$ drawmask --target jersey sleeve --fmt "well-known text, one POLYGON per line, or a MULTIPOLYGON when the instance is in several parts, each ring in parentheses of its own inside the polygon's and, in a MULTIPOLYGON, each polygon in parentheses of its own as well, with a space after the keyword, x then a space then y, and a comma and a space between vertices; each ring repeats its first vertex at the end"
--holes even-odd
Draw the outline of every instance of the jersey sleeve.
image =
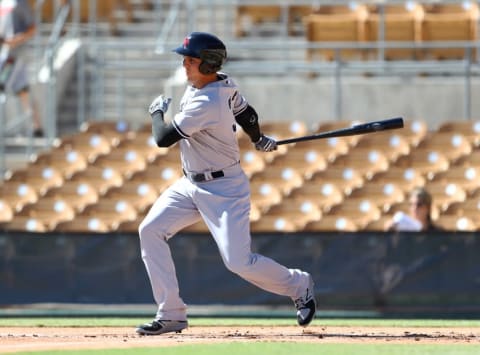
POLYGON ((248 103, 246 99, 237 91, 234 91, 236 92, 232 95, 231 100, 232 111, 234 115, 235 116, 236 116, 241 113, 248 107, 248 103))
POLYGON ((196 132, 215 126, 220 116, 218 110, 220 110, 219 105, 217 105, 215 101, 205 96, 200 96, 192 99, 192 101, 183 107, 182 111, 174 116, 172 123, 175 128, 183 138, 188 138, 196 132))

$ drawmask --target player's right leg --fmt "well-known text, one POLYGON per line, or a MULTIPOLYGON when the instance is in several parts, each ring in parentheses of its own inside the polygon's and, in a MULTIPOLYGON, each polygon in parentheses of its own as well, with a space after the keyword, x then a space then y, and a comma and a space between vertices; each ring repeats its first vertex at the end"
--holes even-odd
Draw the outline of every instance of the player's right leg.
POLYGON ((228 269, 256 286, 273 293, 289 297, 293 300, 297 310, 297 321, 299 325, 304 326, 308 325, 314 317, 316 310, 312 277, 308 273, 298 269, 290 269, 267 257, 251 251, 250 220, 249 221, 250 199, 248 180, 242 173, 240 175, 218 180, 212 185, 205 184, 202 190, 197 193, 202 197, 197 199, 197 204, 202 212, 202 216, 213 236, 225 264, 228 269))
POLYGON ((138 334, 153 335, 180 331, 188 326, 187 321, 186 306, 180 296, 178 283, 174 264, 167 241, 179 230, 199 220, 200 216, 187 192, 184 179, 180 179, 162 194, 155 202, 139 227, 141 253, 151 285, 154 298, 159 307, 153 322, 138 326, 136 330, 138 334))

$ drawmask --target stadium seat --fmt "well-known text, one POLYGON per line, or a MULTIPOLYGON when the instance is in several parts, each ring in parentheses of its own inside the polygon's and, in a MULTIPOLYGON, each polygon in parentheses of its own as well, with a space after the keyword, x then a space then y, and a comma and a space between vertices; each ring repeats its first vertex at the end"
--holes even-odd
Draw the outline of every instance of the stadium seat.
POLYGON ((290 120, 286 121, 269 121, 261 123, 262 132, 269 136, 275 137, 278 139, 285 139, 307 135, 309 131, 307 126, 304 121, 295 120, 291 121, 290 120))
POLYGON ((158 192, 156 186, 151 183, 146 182, 137 180, 138 181, 129 181, 121 185, 122 186, 112 188, 105 193, 104 198, 123 199, 127 200, 135 209, 138 212, 143 212, 149 209, 158 197, 158 192))
POLYGON ((98 156, 92 164, 95 166, 103 168, 103 169, 108 168, 120 172, 125 179, 129 179, 134 173, 145 170, 147 165, 146 157, 139 151, 135 149, 125 148, 127 149, 121 149, 117 147, 117 148, 113 150, 107 155, 98 156))
POLYGON ((299 142, 289 148, 289 152, 293 151, 294 152, 298 150, 305 151, 314 151, 319 154, 323 155, 323 156, 327 162, 332 162, 339 156, 347 154, 350 146, 347 137, 331 137, 333 138, 311 140, 299 142))
POLYGON ((73 220, 59 223, 56 227, 56 231, 60 232, 77 233, 105 233, 114 231, 111 226, 108 225, 108 223, 97 217, 88 215, 78 214, 73 220))
POLYGON ((477 147, 473 149, 471 153, 460 158, 452 164, 452 168, 453 167, 465 166, 480 167, 480 147, 477 147))
POLYGON ((85 207, 85 208, 82 212, 83 215, 97 218, 100 220, 112 231, 116 230, 121 222, 130 221, 134 221, 136 218, 138 213, 132 204, 126 198, 120 197, 115 197, 113 198, 101 198, 95 203, 85 207))
POLYGON ((326 169, 328 164, 327 161, 321 152, 315 149, 303 149, 301 143, 289 149, 288 153, 275 159, 266 169, 269 169, 273 166, 281 166, 293 168, 301 174, 304 179, 310 179, 315 173, 326 169))
POLYGON ((313 181, 307 181, 300 187, 292 191, 289 197, 289 200, 306 201, 311 201, 317 205, 321 210, 322 212, 329 211, 332 207, 341 203, 344 199, 344 194, 342 189, 336 184, 329 182, 322 182, 320 178, 313 181))
POLYGON ((16 214, 15 218, 20 216, 27 217, 38 220, 48 231, 53 231, 58 223, 74 219, 76 212, 68 200, 54 196, 52 197, 43 197, 36 202, 25 206, 21 211, 16 214))
POLYGON ((320 220, 312 222, 307 223, 303 230, 307 232, 355 232, 359 230, 359 229, 353 221, 347 217, 343 216, 331 215, 326 215, 324 214, 320 220))
POLYGON ((283 232, 281 233, 297 232, 298 229, 294 222, 290 219, 282 216, 272 215, 264 215, 259 219, 251 224, 251 233, 274 232, 283 232))
POLYGON ((156 188, 158 195, 162 192, 169 186, 172 184, 184 174, 181 171, 178 167, 173 167, 167 166, 157 167, 153 166, 143 171, 135 173, 129 180, 125 182, 127 184, 131 182, 142 182, 147 183, 156 188))
MULTIPOLYGON (((316 125, 312 130, 314 134, 317 133, 323 133, 331 131, 350 127, 354 125, 362 123, 362 121, 358 120, 344 120, 332 121, 326 120, 328 121, 322 121, 316 125)), ((355 135, 351 136, 348 136, 336 138, 345 141, 348 143, 348 146, 354 146, 357 142, 361 136, 355 135)))
POLYGON ((299 231, 303 229, 306 224, 310 222, 319 220, 322 216, 322 211, 313 199, 305 200, 286 198, 281 203, 271 207, 267 212, 262 215, 261 219, 268 218, 275 218, 287 220, 294 225, 295 230, 299 231))
POLYGON ((32 164, 39 166, 43 166, 54 167, 59 171, 61 171, 64 178, 67 179, 71 177, 75 173, 86 169, 88 165, 88 161, 86 157, 80 151, 73 149, 72 150, 68 149, 57 148, 43 152, 33 157, 31 165, 32 164))
POLYGON ((467 198, 467 193, 460 185, 446 181, 428 181, 425 187, 429 192, 432 196, 432 204, 438 207, 439 211, 442 212, 446 210, 451 203, 458 202, 464 202, 467 198))
POLYGON ((4 229, 8 231, 15 231, 19 232, 21 231, 26 232, 24 231, 35 233, 42 233, 50 231, 47 225, 46 226, 46 221, 34 217, 24 216, 16 216, 11 221, 5 224, 4 229))
POLYGON ((367 179, 371 178, 374 174, 385 171, 389 168, 390 163, 386 155, 380 149, 362 148, 354 148, 352 147, 347 155, 340 156, 329 165, 333 167, 341 168, 345 169, 350 167, 367 179))
MULTIPOLYGON (((451 42, 472 41, 476 41, 478 37, 477 31, 479 14, 478 3, 471 1, 464 1, 460 3, 442 3, 427 5, 424 6, 425 12, 422 22, 422 41, 427 42, 449 41, 451 42)), ((423 55, 427 59, 433 58, 438 60, 451 59, 467 59, 467 50, 464 48, 455 48, 450 45, 446 48, 426 48, 423 55)), ((474 61, 476 57, 476 48, 473 48, 469 58, 474 61)))
POLYGON ((251 197, 251 201, 252 205, 256 206, 262 213, 268 211, 271 207, 280 203, 283 198, 283 194, 279 187, 275 186, 275 184, 267 181, 259 180, 253 180, 250 185, 251 197))
POLYGON ((383 211, 388 211, 393 204, 402 202, 405 198, 405 194, 403 190, 398 186, 394 183, 390 182, 381 183, 374 181, 369 181, 362 186, 352 191, 348 198, 359 199, 359 198, 368 199, 383 211))
POLYGON ((426 135, 416 148, 416 150, 421 149, 435 150, 441 152, 449 161, 452 164, 461 157, 470 154, 472 151, 472 145, 464 136, 459 133, 453 132, 431 132, 430 134, 426 135))
POLYGON ((68 180, 78 182, 85 182, 95 187, 99 195, 103 195, 111 188, 122 186, 124 182, 124 179, 121 173, 114 168, 110 167, 97 166, 93 165, 82 171, 76 173, 68 180))
POLYGON ((241 155, 240 162, 243 169, 246 175, 250 178, 257 173, 263 171, 266 165, 266 160, 262 157, 266 154, 257 151, 253 148, 246 150, 241 150, 241 155))
MULTIPOLYGON (((366 22, 366 35, 367 41, 376 42, 383 40, 388 44, 390 42, 411 42, 413 46, 421 40, 421 22, 423 15, 423 7, 419 4, 412 2, 406 2, 402 4, 391 4, 385 3, 368 5, 368 16, 366 22), (380 36, 382 27, 384 31, 382 39, 380 36)), ((413 60, 417 58, 416 50, 412 48, 387 48, 384 52, 384 58, 387 60, 413 60)), ((372 56, 378 56, 378 52, 376 49, 370 51, 372 56)))
POLYGON ((421 187, 425 185, 426 179, 424 175, 418 171, 413 168, 405 167, 399 167, 394 165, 389 167, 387 171, 380 172, 376 174, 371 178, 371 182, 374 183, 381 184, 392 183, 399 187, 405 193, 407 193, 416 187, 421 187))
POLYGON ((103 136, 109 140, 112 146, 117 146, 121 141, 129 136, 129 134, 132 134, 129 123, 124 121, 87 121, 82 124, 79 131, 86 133, 95 133, 103 136))
POLYGON ((463 189, 470 195, 476 190, 480 187, 480 167, 472 166, 452 166, 452 168, 446 171, 435 174, 432 179, 432 182, 453 183, 459 185, 463 189))
POLYGON ((14 215, 14 210, 13 206, 10 205, 9 201, 5 199, 2 197, 0 197, 0 225, 1 225, 12 220, 14 215))
POLYGON ((86 133, 79 132, 63 137, 55 142, 54 147, 68 151, 71 150, 79 151, 82 155, 86 157, 89 162, 93 161, 100 155, 108 154, 112 149, 111 141, 104 136, 95 132, 84 132, 86 133))
POLYGON ((442 152, 434 150, 426 149, 415 149, 407 156, 400 157, 393 165, 406 169, 412 169, 418 173, 429 179, 433 178, 434 175, 440 172, 446 171, 449 167, 450 163, 448 159, 442 152))
POLYGON ((473 147, 480 147, 480 120, 463 120, 459 119, 445 122, 440 124, 437 131, 441 133, 448 132, 453 132, 459 134, 463 136, 471 143, 473 147))
POLYGON ((312 12, 312 6, 308 5, 286 5, 284 9, 278 5, 255 5, 239 5, 236 7, 235 30, 235 35, 238 37, 242 37, 246 36, 252 32, 261 24, 274 23, 279 24, 286 15, 287 32, 290 36, 295 34, 295 24, 301 20, 305 16, 312 12))
POLYGON ((62 186, 55 188, 50 189, 46 194, 45 197, 54 197, 68 201, 72 207, 77 211, 75 212, 81 212, 87 205, 93 204, 97 202, 99 198, 99 194, 95 186, 90 183, 83 181, 66 181, 62 186))
POLYGON ((308 182, 309 185, 316 185, 321 186, 322 184, 329 183, 335 186, 346 195, 350 194, 353 189, 361 186, 364 184, 365 180, 361 173, 355 169, 350 167, 341 167, 331 166, 325 170, 317 173, 308 182))
POLYGON ((354 198, 348 197, 340 204, 332 207, 331 209, 327 214, 327 215, 339 217, 343 217, 347 218, 353 222, 359 229, 363 229, 369 223, 380 218, 382 214, 382 210, 378 207, 376 205, 373 199, 365 197, 358 198, 354 198))
POLYGON ((0 184, 0 195, 3 201, 5 201, 15 211, 19 211, 26 205, 30 203, 34 203, 39 199, 38 193, 33 186, 23 182, 18 182, 14 181, 10 182, 7 181, 0 184))
MULTIPOLYGON (((307 41, 327 44, 330 42, 345 42, 349 43, 354 42, 362 42, 366 41, 365 24, 368 12, 365 5, 356 3, 349 5, 342 4, 328 5, 322 5, 313 13, 304 17, 305 34, 307 41)), ((334 60, 337 54, 334 49, 307 49, 307 60, 311 61, 319 55, 325 60, 334 60)), ((341 59, 365 58, 366 51, 359 49, 342 49, 337 52, 341 59)))
POLYGON ((464 216, 448 215, 442 214, 433 222, 441 228, 447 231, 451 231, 456 232, 454 231, 469 232, 474 232, 479 230, 479 226, 473 219, 468 216, 464 216))
POLYGON ((32 186, 39 195, 43 195, 51 188, 57 187, 62 185, 64 181, 64 178, 61 171, 56 166, 29 164, 23 169, 7 171, 5 178, 5 182, 22 182, 31 186, 32 186))
POLYGON ((282 10, 281 6, 275 5, 240 5, 236 7, 235 22, 235 35, 238 37, 243 37, 250 33, 252 27, 264 23, 279 23, 282 17, 282 10))
POLYGON ((367 223, 363 229, 363 231, 381 232, 387 230, 387 226, 393 218, 393 214, 383 214, 380 218, 367 223))
POLYGON ((417 146, 421 140, 425 137, 429 130, 429 129, 425 121, 420 119, 404 119, 404 128, 395 132, 400 135, 406 138, 411 146, 417 146))
POLYGON ((388 132, 377 132, 379 133, 363 135, 359 138, 355 145, 352 149, 377 149, 382 151, 390 162, 396 161, 399 157, 404 156, 409 154, 411 150, 411 146, 407 139, 400 134, 388 132))
POLYGON ((136 150, 142 154, 145 158, 147 162, 152 162, 158 157, 167 154, 170 148, 162 147, 158 147, 152 134, 150 129, 150 132, 136 131, 135 130, 135 134, 123 140, 118 144, 118 148, 123 149, 132 149, 136 150))
POLYGON ((443 218, 445 216, 449 216, 466 217, 473 221, 479 228, 480 226, 480 197, 476 196, 477 197, 469 197, 464 201, 458 202, 454 202, 449 205, 439 218, 443 218))
POLYGON ((304 180, 303 176, 295 167, 278 165, 270 165, 261 172, 253 176, 250 183, 259 183, 263 182, 272 184, 279 188, 284 196, 288 195, 292 190, 301 186, 304 180))

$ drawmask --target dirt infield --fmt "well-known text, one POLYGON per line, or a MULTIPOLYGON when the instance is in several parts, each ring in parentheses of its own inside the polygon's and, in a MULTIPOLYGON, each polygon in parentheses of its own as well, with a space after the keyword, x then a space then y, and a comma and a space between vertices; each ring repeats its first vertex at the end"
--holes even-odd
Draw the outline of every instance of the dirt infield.
POLYGON ((116 328, 112 327, 86 328, 79 327, 69 328, 44 327, 30 328, 19 327, 7 328, 0 328, 1 353, 12 353, 22 351, 58 350, 145 347, 153 347, 227 342, 238 341, 244 342, 283 341, 317 343, 372 343, 376 342, 385 343, 428 343, 449 344, 462 343, 480 344, 480 328, 455 328, 449 329, 441 328, 357 327, 333 327, 311 326, 305 329, 297 327, 283 326, 217 327, 193 326, 179 334, 174 333, 158 336, 140 336, 135 333, 133 328, 116 328))

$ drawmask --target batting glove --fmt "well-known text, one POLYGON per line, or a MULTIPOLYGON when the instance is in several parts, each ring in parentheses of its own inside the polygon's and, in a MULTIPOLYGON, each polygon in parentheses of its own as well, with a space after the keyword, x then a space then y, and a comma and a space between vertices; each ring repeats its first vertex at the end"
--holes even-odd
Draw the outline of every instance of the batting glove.
POLYGON ((152 101, 151 105, 149 107, 149 111, 150 115, 158 111, 160 111, 165 114, 167 111, 170 104, 172 100, 171 98, 166 98, 162 95, 160 95, 152 101))
POLYGON ((273 151, 277 149, 277 145, 276 140, 272 138, 264 135, 261 135, 260 139, 256 142, 255 141, 255 146, 256 150, 260 151, 269 152, 273 151))

